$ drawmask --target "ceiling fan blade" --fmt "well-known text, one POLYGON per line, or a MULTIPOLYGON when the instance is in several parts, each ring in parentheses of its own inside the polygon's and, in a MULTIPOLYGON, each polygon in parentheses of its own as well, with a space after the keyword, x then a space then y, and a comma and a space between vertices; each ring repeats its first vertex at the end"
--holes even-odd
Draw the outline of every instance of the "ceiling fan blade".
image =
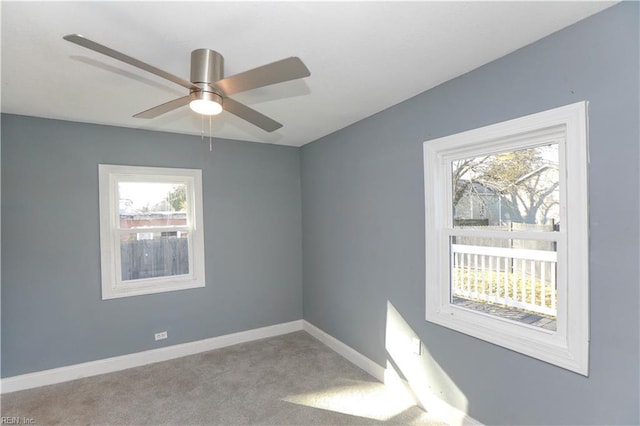
POLYGON ((138 118, 151 119, 159 116, 163 114, 171 111, 185 105, 189 104, 190 100, 190 96, 186 96, 184 97, 178 98, 160 105, 154 107, 142 112, 136 114, 132 117, 138 118))
POLYGON ((268 132, 272 132, 282 127, 282 124, 277 122, 266 116, 250 108, 249 107, 230 98, 224 98, 223 105, 224 110, 233 114, 243 119, 268 132))
POLYGON ((186 80, 148 64, 98 43, 90 40, 79 34, 71 34, 63 37, 63 39, 89 49, 149 72, 189 89, 194 88, 199 89, 199 87, 192 83, 186 80))
POLYGON ((216 82, 215 85, 224 91, 225 95, 229 95, 265 86, 310 76, 310 72, 301 60, 297 57, 291 57, 252 69, 223 79, 216 82))

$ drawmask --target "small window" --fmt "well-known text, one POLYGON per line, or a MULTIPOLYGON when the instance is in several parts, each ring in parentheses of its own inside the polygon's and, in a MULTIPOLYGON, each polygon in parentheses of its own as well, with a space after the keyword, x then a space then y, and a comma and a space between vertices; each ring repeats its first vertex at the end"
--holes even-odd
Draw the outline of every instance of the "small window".
POLYGON ((588 259, 587 150, 586 103, 579 103, 514 120, 430 141, 424 142, 426 235, 426 316, 427 320, 483 339, 583 374, 588 375, 588 259))
POLYGON ((205 286, 204 267, 204 244, 202 220, 202 187, 200 170, 106 165, 99 165, 100 195, 100 223, 102 286, 102 298, 107 299, 200 287, 205 286))

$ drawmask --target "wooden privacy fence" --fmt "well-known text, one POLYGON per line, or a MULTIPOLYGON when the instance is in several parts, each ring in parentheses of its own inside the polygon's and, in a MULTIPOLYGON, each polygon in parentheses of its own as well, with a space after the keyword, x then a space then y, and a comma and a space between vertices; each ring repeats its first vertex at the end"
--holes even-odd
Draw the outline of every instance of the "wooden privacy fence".
POLYGON ((188 238, 179 238, 172 236, 158 238, 121 241, 121 259, 122 281, 130 280, 187 274, 189 270, 188 251, 188 238))
POLYGON ((488 302, 552 316, 556 316, 557 291, 556 280, 557 253, 553 251, 452 244, 452 278, 452 295, 459 297, 488 302))

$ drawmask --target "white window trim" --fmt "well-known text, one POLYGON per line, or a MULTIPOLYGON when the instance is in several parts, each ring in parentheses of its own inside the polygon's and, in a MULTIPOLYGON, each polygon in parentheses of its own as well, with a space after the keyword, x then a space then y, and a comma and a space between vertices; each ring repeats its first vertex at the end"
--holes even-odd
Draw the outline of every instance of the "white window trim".
MULTIPOLYGON (((100 252, 101 256, 102 300, 201 287, 205 286, 203 208, 202 187, 202 170, 191 169, 127 166, 99 164, 100 252), (118 235, 124 231, 118 230, 119 216, 119 205, 117 183, 123 180, 145 182, 179 182, 185 184, 188 208, 186 227, 173 227, 172 230, 184 230, 189 232, 189 274, 176 276, 151 278, 128 281, 125 286, 121 279, 120 249, 118 235)), ((144 228, 145 233, 157 230, 165 231, 167 228, 144 228)))
MULTIPOLYGON (((587 101, 585 101, 512 120, 424 142, 426 285, 426 320, 519 352, 584 375, 588 377, 589 329, 589 293, 588 183, 587 101), (559 145, 561 216, 562 229, 554 238, 558 243, 558 285, 557 330, 553 331, 508 320, 455 305, 450 303, 449 235, 453 227, 451 211, 451 161, 486 154, 541 145, 542 140, 557 141, 559 145)), ((513 238, 539 237, 538 233, 512 232, 513 238)), ((485 236, 504 237, 503 233, 493 233, 489 231, 476 231, 485 236)))

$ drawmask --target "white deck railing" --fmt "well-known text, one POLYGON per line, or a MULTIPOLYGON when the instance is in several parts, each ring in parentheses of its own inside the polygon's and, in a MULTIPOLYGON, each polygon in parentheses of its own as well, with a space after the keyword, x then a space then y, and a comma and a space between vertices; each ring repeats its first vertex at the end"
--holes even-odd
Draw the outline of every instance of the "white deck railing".
POLYGON ((557 253, 553 251, 477 246, 452 244, 452 294, 455 296, 503 305, 543 314, 555 316, 557 312, 556 267, 557 253))

